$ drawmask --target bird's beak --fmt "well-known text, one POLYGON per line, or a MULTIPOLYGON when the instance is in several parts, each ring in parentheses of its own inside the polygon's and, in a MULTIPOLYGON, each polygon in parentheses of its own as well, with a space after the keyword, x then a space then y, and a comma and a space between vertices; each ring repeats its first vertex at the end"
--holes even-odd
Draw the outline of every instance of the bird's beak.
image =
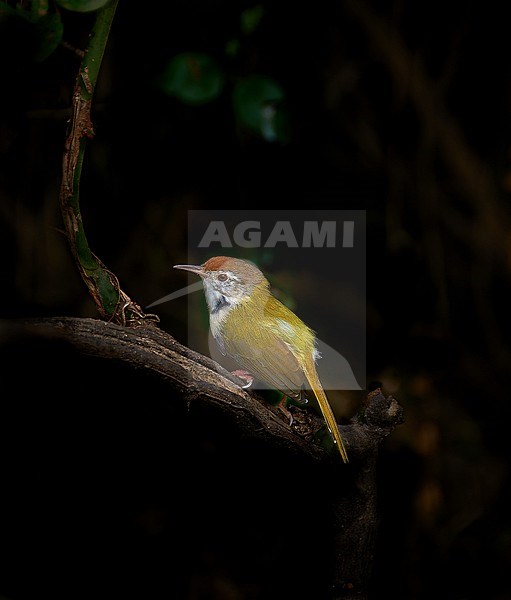
POLYGON ((189 271, 197 274, 201 277, 204 273, 204 270, 202 266, 190 265, 176 265, 172 268, 189 271))

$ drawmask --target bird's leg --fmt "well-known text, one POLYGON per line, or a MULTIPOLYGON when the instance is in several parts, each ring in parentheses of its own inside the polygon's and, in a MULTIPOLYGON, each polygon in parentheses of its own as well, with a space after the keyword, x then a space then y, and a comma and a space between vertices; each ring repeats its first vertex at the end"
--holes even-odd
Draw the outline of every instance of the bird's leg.
MULTIPOLYGON (((285 416, 288 421, 290 428, 294 421, 293 416, 287 405, 291 403, 294 405, 301 407, 305 406, 308 402, 307 398, 301 393, 299 398, 292 398, 282 393, 279 401, 276 406, 285 416)), ((236 370, 231 372, 231 374, 245 382, 245 385, 241 385, 242 389, 247 389, 251 387, 255 378, 252 374, 245 370, 236 370)))
POLYGON ((298 397, 291 397, 283 393, 280 400, 277 405, 277 408, 279 408, 289 420, 289 425, 292 426, 294 418, 291 412, 288 407, 290 405, 298 407, 303 408, 308 405, 308 400, 303 390, 301 390, 298 397))
POLYGON ((287 395, 283 394, 280 400, 276 405, 279 410, 283 413, 288 420, 290 428, 292 426, 294 419, 292 414, 288 407, 289 402, 291 399, 287 395))
POLYGON ((245 382, 246 383, 242 386, 242 389, 246 389, 250 388, 253 383, 254 379, 254 378, 248 371, 242 370, 236 370, 231 372, 231 374, 245 382))
POLYGON ((299 398, 293 398, 292 400, 295 405, 301 408, 303 408, 308 405, 309 401, 306 395, 304 390, 300 390, 300 393, 299 398))

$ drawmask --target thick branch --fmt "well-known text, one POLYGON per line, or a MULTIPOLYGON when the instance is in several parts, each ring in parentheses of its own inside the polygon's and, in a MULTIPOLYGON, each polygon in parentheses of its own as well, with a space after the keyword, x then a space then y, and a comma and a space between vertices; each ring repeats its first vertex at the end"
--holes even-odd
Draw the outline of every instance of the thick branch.
MULTIPOLYGON (((116 360, 157 375, 179 391, 187 402, 201 402, 213 405, 234 419, 239 427, 245 434, 264 438, 270 443, 288 448, 314 459, 324 459, 328 456, 325 450, 311 441, 310 437, 324 423, 307 409, 307 419, 297 419, 297 431, 289 426, 277 409, 265 402, 254 393, 250 393, 242 389, 238 380, 214 361, 183 346, 168 334, 153 326, 129 328, 93 319, 51 318, 30 322, 27 326, 34 334, 50 337, 61 337, 69 341, 80 351, 97 357, 116 360)), ((354 419, 349 425, 340 426, 351 458, 359 458, 374 450, 402 419, 401 409, 393 398, 386 399, 380 394, 371 400, 365 411, 365 416, 354 419)))
MULTIPOLYGON (((375 470, 378 446, 402 419, 402 409, 392 397, 385 398, 379 389, 367 395, 362 411, 347 424, 340 427, 350 461, 348 465, 343 465, 336 450, 329 452, 314 441, 314 434, 325 424, 308 409, 295 409, 295 422, 291 428, 278 409, 268 404, 256 394, 242 389, 243 383, 212 360, 185 347, 153 325, 127 328, 99 320, 68 318, 50 318, 30 322, 22 325, 22 332, 37 339, 69 343, 82 353, 102 359, 112 360, 157 378, 177 393, 166 395, 173 402, 183 401, 204 408, 212 407, 236 425, 243 435, 294 454, 303 464, 301 471, 323 469, 321 493, 325 508, 330 511, 335 555, 332 577, 332 597, 346 600, 366 598, 372 565, 377 522, 375 470)), ((2 328, 7 332, 8 324, 2 328)))

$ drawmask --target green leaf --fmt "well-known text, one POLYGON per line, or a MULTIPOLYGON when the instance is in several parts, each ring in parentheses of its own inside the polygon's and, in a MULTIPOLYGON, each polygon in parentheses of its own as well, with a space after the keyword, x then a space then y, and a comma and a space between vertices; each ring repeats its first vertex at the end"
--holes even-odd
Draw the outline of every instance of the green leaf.
POLYGON ((37 61, 43 61, 56 50, 62 40, 63 32, 63 26, 59 13, 48 14, 35 21, 35 26, 37 39, 37 43, 34 52, 34 59, 37 61))
POLYGON ((169 63, 164 71, 161 81, 161 87, 164 92, 175 97, 188 104, 197 105, 209 102, 218 97, 223 87, 224 81, 224 75, 215 60, 210 55, 195 53, 184 53, 174 57, 169 63))
POLYGON ((265 11, 264 7, 260 4, 242 11, 241 16, 241 31, 246 35, 251 34, 258 26, 261 20, 264 15, 265 11))
POLYGON ((233 104, 235 113, 239 122, 250 130, 257 133, 265 140, 271 142, 278 140, 284 142, 288 140, 288 116, 284 106, 285 94, 281 86, 272 79, 258 75, 254 75, 238 82, 235 86, 233 93, 233 104))
POLYGON ((23 13, 23 11, 19 9, 15 8, 12 7, 5 2, 1 1, 0 2, 0 19, 2 19, 13 16, 20 16, 20 13, 23 13))
POLYGON ((48 0, 31 0, 30 5, 30 11, 32 20, 35 21, 42 17, 46 16, 49 11, 49 4, 48 0))
POLYGON ((66 9, 71 11, 78 12, 89 12, 94 11, 106 5, 110 0, 56 0, 57 4, 66 9))
POLYGON ((238 39, 237 38, 233 38, 226 43, 225 50, 225 54, 230 57, 235 57, 239 52, 240 47, 240 43, 238 39))

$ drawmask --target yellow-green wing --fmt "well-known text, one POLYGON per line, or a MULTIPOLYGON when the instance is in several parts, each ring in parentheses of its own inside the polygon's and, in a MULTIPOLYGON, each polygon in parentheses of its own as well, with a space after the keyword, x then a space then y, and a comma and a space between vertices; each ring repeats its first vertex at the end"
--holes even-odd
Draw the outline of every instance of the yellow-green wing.
POLYGON ((256 378, 287 395, 294 398, 298 398, 306 380, 303 370, 288 345, 269 329, 257 328, 251 328, 251 337, 239 335, 224 341, 224 345, 228 354, 256 378))

